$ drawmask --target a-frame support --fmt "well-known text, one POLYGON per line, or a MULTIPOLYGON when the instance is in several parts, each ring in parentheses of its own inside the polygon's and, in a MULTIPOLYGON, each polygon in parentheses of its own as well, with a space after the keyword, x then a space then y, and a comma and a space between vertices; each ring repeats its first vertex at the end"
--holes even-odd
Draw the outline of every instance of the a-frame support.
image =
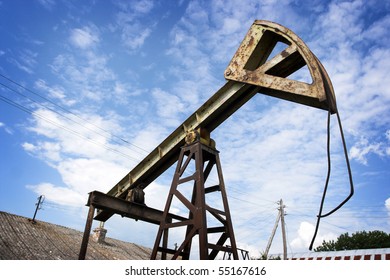
POLYGON ((159 251, 163 260, 168 252, 172 259, 189 259, 190 255, 193 238, 198 236, 199 246, 199 259, 204 260, 215 259, 220 251, 232 253, 234 259, 238 259, 238 255, 228 203, 225 188, 218 151, 204 144, 199 141, 197 141, 181 148, 181 151, 163 214, 152 253, 151 259, 156 259, 159 251), (188 221, 176 221, 168 218, 168 212, 175 202, 174 208, 184 208, 188 213, 188 221), (176 239, 170 243, 168 237, 168 232, 173 229, 178 230, 179 233, 184 234, 184 238, 181 244, 176 239), (210 186, 206 182, 213 170, 218 182, 210 186), (166 247, 174 243, 178 244, 175 249, 170 249, 166 247), (190 171, 190 166, 194 164, 195 170, 190 171), (219 199, 215 199, 215 195, 219 193, 220 195, 219 199), (230 240, 230 246, 224 246, 230 240), (162 239, 164 244, 160 245, 162 239), (214 206, 215 203, 220 206, 214 206), (211 203, 214 203, 212 208, 211 203))

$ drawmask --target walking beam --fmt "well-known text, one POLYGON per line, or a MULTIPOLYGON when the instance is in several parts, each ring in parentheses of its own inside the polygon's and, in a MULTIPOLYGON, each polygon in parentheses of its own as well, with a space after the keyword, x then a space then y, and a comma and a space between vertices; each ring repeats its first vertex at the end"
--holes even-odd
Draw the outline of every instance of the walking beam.
MULTIPOLYGON (((118 182, 107 194, 116 197, 125 198, 129 190, 137 186, 146 187, 177 161, 180 153, 180 149, 184 144, 187 131, 199 128, 204 128, 210 132, 216 128, 257 93, 261 93, 294 102, 330 111, 332 114, 337 111, 333 88, 327 73, 320 62, 300 38, 290 30, 278 24, 267 21, 255 21, 248 32, 225 72, 225 77, 228 81, 195 112, 188 118, 162 142, 147 156, 118 182), (305 66, 309 69, 312 83, 307 83, 288 78, 305 66), (278 44, 284 44, 286 48, 274 56, 270 57, 278 44)), ((107 219, 114 214, 106 210, 99 213, 101 219, 107 219)))

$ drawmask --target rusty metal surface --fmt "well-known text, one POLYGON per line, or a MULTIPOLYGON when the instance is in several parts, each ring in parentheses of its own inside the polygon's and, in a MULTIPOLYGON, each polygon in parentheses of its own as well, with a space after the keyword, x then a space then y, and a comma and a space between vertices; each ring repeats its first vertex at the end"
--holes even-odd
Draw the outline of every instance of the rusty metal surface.
POLYGON ((199 241, 199 259, 204 260, 215 259, 219 252, 230 252, 234 259, 238 259, 238 255, 228 203, 219 158, 219 152, 198 140, 182 148, 164 211, 164 217, 160 225, 152 253, 151 259, 156 259, 157 253, 159 252, 172 254, 172 259, 180 258, 189 260, 193 238, 198 235, 199 241), (182 204, 188 211, 188 220, 179 222, 172 222, 167 215, 174 199, 182 204), (186 233, 183 241, 178 244, 178 248, 174 250, 167 247, 169 230, 177 227, 186 227, 186 233), (206 195, 213 192, 220 192, 223 209, 218 209, 209 205, 206 201, 206 195), (205 185, 208 178, 215 166, 218 179, 218 185, 206 188, 205 185), (186 197, 182 192, 183 186, 187 183, 186 187, 193 186, 191 197, 186 197), (191 162, 195 164, 195 171, 189 175, 185 174, 191 162), (219 239, 215 244, 210 241, 209 234, 219 235, 219 239), (226 241, 230 241, 230 246, 224 246, 226 241), (209 226, 211 221, 218 225, 209 226), (160 244, 163 239, 162 247, 160 244))
MULTIPOLYGON (((189 117, 175 130, 164 140, 147 156, 115 185, 107 194, 112 196, 124 198, 126 197, 128 190, 142 184, 143 188, 147 187, 154 180, 177 161, 180 153, 180 149, 185 143, 185 138, 188 131, 201 127, 207 129, 210 133, 258 92, 255 86, 229 81, 220 89, 195 112, 189 117)), ((104 214, 109 218, 111 214, 107 212, 104 214)))
MULTIPOLYGON (((159 225, 162 220, 163 212, 157 209, 151 208, 145 205, 126 201, 122 199, 113 197, 109 195, 102 193, 98 191, 94 191, 89 194, 88 206, 92 206, 98 209, 121 215, 122 216, 139 220, 159 225)), ((180 216, 168 213, 169 218, 178 220, 183 221, 187 219, 180 216)), ((96 220, 105 222, 107 220, 106 216, 98 214, 93 218, 96 220)))
POLYGON ((92 205, 90 205, 87 218, 82 241, 81 245, 78 259, 81 260, 85 260, 86 255, 88 246, 91 229, 94 215, 95 209, 96 208, 92 205))
POLYGON ((333 87, 326 71, 320 62, 301 39, 288 28, 272 22, 259 20, 254 22, 225 71, 225 79, 251 84, 260 87, 259 92, 276 97, 322 109, 329 110, 333 113, 337 111, 336 107, 333 87), (306 65, 311 75, 312 82, 310 83, 290 79, 286 78, 306 65), (278 43, 285 45, 284 49, 274 56, 269 57, 278 43))

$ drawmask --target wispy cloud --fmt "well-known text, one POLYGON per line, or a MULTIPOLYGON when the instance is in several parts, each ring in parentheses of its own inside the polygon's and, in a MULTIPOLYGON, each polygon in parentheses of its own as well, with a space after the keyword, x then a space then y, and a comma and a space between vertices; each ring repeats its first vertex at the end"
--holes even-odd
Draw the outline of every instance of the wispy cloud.
POLYGON ((55 5, 56 4, 54 0, 38 0, 39 3, 45 8, 49 10, 51 10, 55 5))
POLYGON ((386 147, 385 143, 381 142, 371 142, 371 143, 366 139, 362 138, 359 142, 357 142, 351 147, 350 152, 351 159, 354 159, 363 164, 367 165, 368 161, 367 156, 371 154, 374 154, 381 157, 388 156, 387 152, 385 152, 389 149, 389 145, 386 147))
POLYGON ((157 88, 154 88, 152 94, 153 97, 156 102, 157 112, 158 116, 162 117, 165 121, 165 126, 172 127, 176 127, 180 124, 177 116, 183 112, 186 105, 181 99, 181 98, 176 95, 174 95, 157 88))
MULTIPOLYGON (((97 114, 79 113, 75 114, 67 113, 58 114, 53 111, 45 109, 39 109, 34 112, 34 118, 29 129, 31 131, 59 143, 62 153, 72 156, 81 157, 104 157, 114 159, 115 155, 109 156, 105 153, 116 148, 115 145, 111 147, 109 142, 111 137, 110 132, 115 131, 120 132, 120 125, 116 122, 114 114, 109 119, 97 114)), ((56 145, 41 145, 40 150, 50 150, 57 147, 56 145)))
POLYGON ((150 35, 152 31, 151 25, 145 21, 147 14, 151 12, 154 6, 154 2, 147 0, 141 0, 143 1, 121 2, 117 3, 120 10, 117 14, 116 19, 116 24, 114 28, 120 30, 121 34, 122 43, 131 51, 138 49, 143 45, 145 41, 150 35))
POLYGON ((19 54, 17 58, 9 57, 8 60, 9 61, 16 66, 21 70, 29 74, 30 74, 34 73, 34 69, 37 63, 37 61, 38 53, 33 51, 29 49, 24 49, 19 52, 19 54))
POLYGON ((70 54, 61 54, 56 57, 51 65, 53 72, 58 76, 67 87, 68 94, 71 99, 78 102, 84 100, 93 100, 97 102, 111 97, 111 93, 115 91, 111 87, 111 82, 115 80, 115 74, 107 65, 109 59, 105 56, 88 50, 84 55, 70 54))
POLYGON ((60 152, 61 148, 60 144, 57 142, 47 142, 49 141, 43 142, 40 141, 35 144, 30 143, 25 141, 22 145, 23 149, 28 152, 34 155, 38 155, 41 158, 46 161, 53 162, 58 162, 62 159, 61 158, 60 152))
POLYGON ((119 127, 114 118, 104 118, 98 115, 84 114, 78 114, 79 120, 75 115, 68 113, 60 115, 46 109, 39 109, 34 112, 34 119, 30 130, 41 136, 39 141, 33 142, 24 142, 22 146, 27 152, 41 159, 57 171, 65 186, 60 186, 44 183, 29 187, 38 193, 45 193, 51 201, 55 202, 72 206, 82 206, 81 199, 84 204, 86 196, 91 190, 90 182, 94 182, 93 188, 106 192, 126 172, 129 166, 134 166, 139 155, 136 151, 121 146, 116 143, 110 143, 112 131, 119 131, 119 127), (70 202, 70 198, 77 198, 70 202), (43 140, 42 135, 48 140, 43 140))
POLYGON ((84 49, 86 49, 95 45, 99 43, 100 40, 97 28, 92 28, 88 26, 86 26, 82 28, 76 28, 71 30, 69 39, 72 45, 79 48, 84 49))
POLYGON ((32 190, 38 194, 45 193, 45 199, 56 203, 61 205, 70 206, 80 207, 85 200, 83 195, 72 191, 70 189, 56 186, 50 183, 42 183, 38 185, 30 185, 26 187, 32 190))
POLYGON ((345 129, 350 133, 351 141, 356 141, 350 151, 352 158, 363 164, 369 164, 366 157, 371 154, 383 156, 385 147, 389 145, 384 141, 382 132, 386 131, 390 118, 388 112, 390 105, 390 82, 385 77, 384 69, 389 69, 390 52, 383 45, 382 38, 387 37, 387 31, 381 27, 381 23, 388 22, 388 16, 379 17, 375 20, 363 20, 363 13, 374 13, 379 2, 375 1, 367 3, 362 1, 346 2, 335 1, 329 4, 327 11, 320 16, 318 22, 314 29, 321 34, 322 40, 313 41, 314 48, 330 74, 334 85, 341 114, 344 119, 345 129), (342 24, 343 28, 339 28, 342 24))
POLYGON ((39 90, 45 92, 49 93, 48 94, 49 99, 57 100, 63 104, 69 106, 73 105, 77 102, 75 100, 69 99, 65 92, 65 90, 60 86, 54 86, 52 87, 48 85, 46 81, 40 79, 35 82, 35 87, 39 90))
POLYGON ((13 135, 13 130, 7 126, 7 125, 2 122, 0 122, 0 128, 4 129, 4 131, 11 135, 13 135))

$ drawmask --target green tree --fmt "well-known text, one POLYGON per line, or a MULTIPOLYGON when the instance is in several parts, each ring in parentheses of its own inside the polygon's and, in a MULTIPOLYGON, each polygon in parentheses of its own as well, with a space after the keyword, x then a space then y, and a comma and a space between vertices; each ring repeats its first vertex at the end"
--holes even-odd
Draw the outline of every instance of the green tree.
POLYGON ((363 249, 386 248, 390 248, 390 235, 382 231, 368 231, 370 232, 363 231, 359 231, 351 235, 351 236, 347 233, 342 234, 338 237, 336 241, 333 240, 329 241, 323 241, 321 246, 314 249, 315 252, 324 251, 333 251, 348 250, 363 249))

